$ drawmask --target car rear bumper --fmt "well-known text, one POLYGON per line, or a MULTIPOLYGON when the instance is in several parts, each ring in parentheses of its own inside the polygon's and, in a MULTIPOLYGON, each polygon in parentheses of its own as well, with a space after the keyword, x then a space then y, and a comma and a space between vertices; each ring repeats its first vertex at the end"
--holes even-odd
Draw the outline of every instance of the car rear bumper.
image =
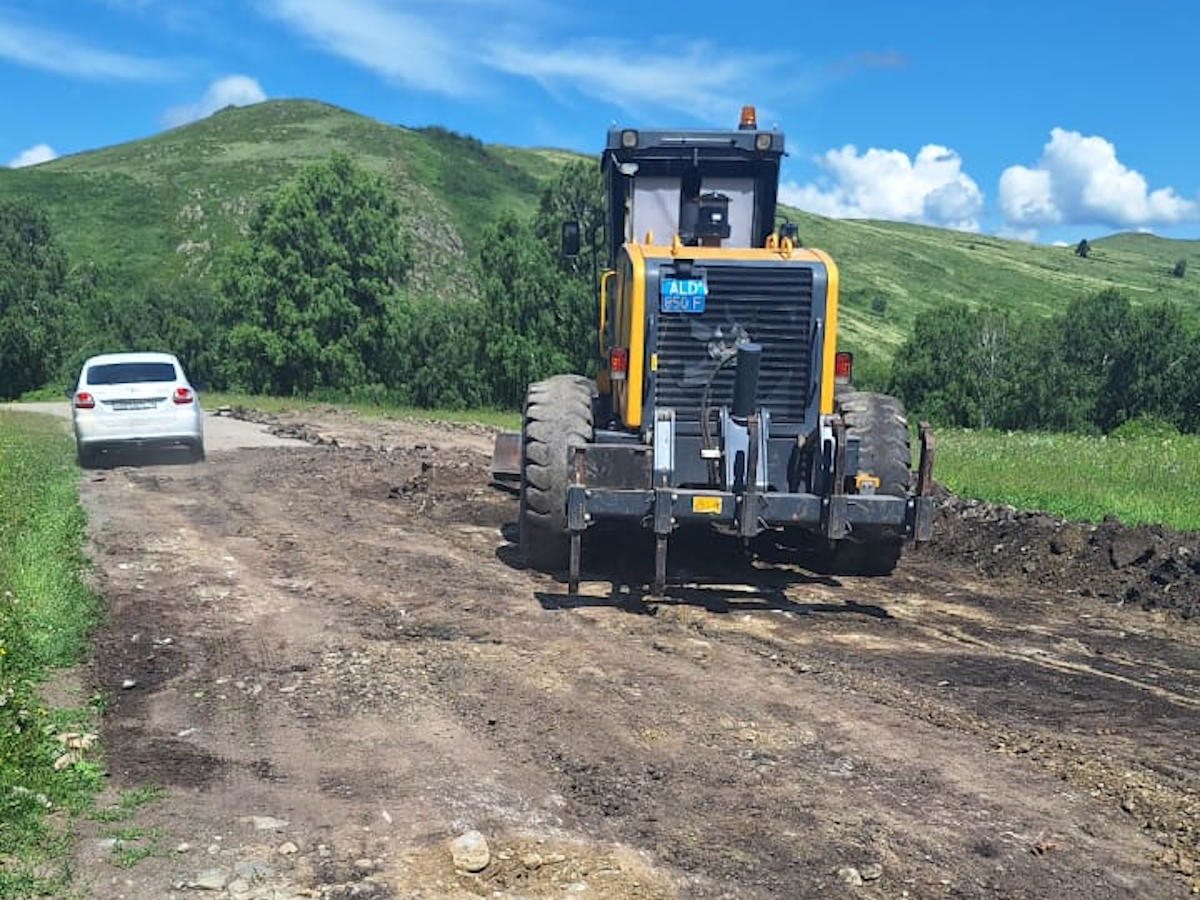
POLYGON ((203 441, 203 427, 201 414, 196 410, 134 421, 124 420, 123 416, 106 415, 92 417, 77 415, 74 422, 76 438, 79 445, 91 449, 126 446, 145 447, 153 446, 196 445, 203 441))

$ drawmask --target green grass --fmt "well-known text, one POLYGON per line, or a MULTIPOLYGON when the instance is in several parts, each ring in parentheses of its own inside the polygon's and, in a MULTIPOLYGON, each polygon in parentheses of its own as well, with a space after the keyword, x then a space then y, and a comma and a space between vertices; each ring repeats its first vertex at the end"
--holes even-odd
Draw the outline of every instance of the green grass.
POLYGON ((68 748, 58 737, 94 730, 94 709, 49 709, 39 699, 37 687, 54 669, 77 663, 84 649, 87 633, 98 615, 99 601, 84 583, 84 516, 77 497, 78 471, 73 462, 73 444, 60 422, 46 417, 0 411, 0 898, 31 896, 58 890, 68 877, 65 860, 69 819, 86 811, 103 780, 95 748, 83 749, 72 763, 56 771, 53 764, 68 748))
POLYGON ((381 403, 345 401, 336 398, 305 398, 252 395, 233 393, 207 392, 201 395, 202 406, 210 411, 222 406, 240 406, 272 414, 316 409, 323 406, 335 405, 339 408, 351 410, 367 418, 386 418, 428 420, 487 425, 498 428, 515 430, 520 428, 520 414, 514 411, 491 409, 427 409, 381 403))
POLYGON ((1179 530, 1200 530, 1200 436, 1118 438, 1036 433, 1003 433, 962 430, 941 430, 936 433, 937 445, 934 477, 961 496, 1047 512, 1075 520, 1096 522, 1111 514, 1126 524, 1163 524, 1179 530))
MULTIPOLYGON (((133 817, 139 809, 163 799, 167 793, 163 788, 152 786, 145 786, 124 791, 115 804, 93 810, 88 814, 88 818, 98 822, 109 823, 117 823, 127 821, 133 817)), ((119 833, 114 835, 116 837, 120 837, 119 833)))

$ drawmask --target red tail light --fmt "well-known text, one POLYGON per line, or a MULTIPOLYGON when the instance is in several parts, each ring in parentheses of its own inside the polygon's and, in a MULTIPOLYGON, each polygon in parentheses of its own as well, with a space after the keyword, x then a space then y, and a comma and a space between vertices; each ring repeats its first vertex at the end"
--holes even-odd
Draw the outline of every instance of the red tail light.
POLYGON ((853 355, 849 352, 844 351, 835 353, 834 370, 834 382, 837 384, 849 384, 851 380, 853 355))
POLYGON ((629 360, 628 350, 625 348, 615 347, 610 349, 609 354, 609 371, 611 380, 625 380, 627 376, 629 360))
POLYGON ((175 389, 172 398, 173 402, 178 405, 183 405, 192 403, 194 399, 193 393, 187 387, 180 387, 175 389))
POLYGON ((93 409, 96 405, 95 398, 89 392, 78 392, 75 397, 74 407, 78 409, 93 409))

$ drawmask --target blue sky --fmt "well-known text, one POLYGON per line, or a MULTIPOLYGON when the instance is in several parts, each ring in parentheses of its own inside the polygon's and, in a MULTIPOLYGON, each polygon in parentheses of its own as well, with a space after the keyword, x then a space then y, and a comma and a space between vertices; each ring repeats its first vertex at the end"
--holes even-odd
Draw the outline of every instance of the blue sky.
POLYGON ((22 164, 136 138, 200 117, 221 106, 279 97, 315 97, 397 125, 440 124, 491 142, 596 150, 609 123, 712 126, 734 123, 741 103, 756 103, 762 123, 780 125, 790 140, 782 193, 788 201, 823 214, 916 221, 1048 242, 1138 228, 1176 237, 1200 237, 1200 119, 1195 114, 1200 73, 1200 9, 1192 0, 1088 3, 878 2, 729 3, 713 0, 577 3, 554 0, 310 0, 0 0, 0 162, 22 164))

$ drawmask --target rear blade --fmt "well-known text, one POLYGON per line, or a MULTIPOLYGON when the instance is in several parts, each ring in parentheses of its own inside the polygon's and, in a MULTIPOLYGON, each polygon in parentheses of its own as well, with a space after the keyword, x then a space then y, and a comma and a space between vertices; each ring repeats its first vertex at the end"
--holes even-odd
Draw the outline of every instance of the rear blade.
POLYGON ((519 432, 502 432, 496 435, 491 466, 491 474, 494 481, 519 481, 521 473, 521 436, 519 432))

